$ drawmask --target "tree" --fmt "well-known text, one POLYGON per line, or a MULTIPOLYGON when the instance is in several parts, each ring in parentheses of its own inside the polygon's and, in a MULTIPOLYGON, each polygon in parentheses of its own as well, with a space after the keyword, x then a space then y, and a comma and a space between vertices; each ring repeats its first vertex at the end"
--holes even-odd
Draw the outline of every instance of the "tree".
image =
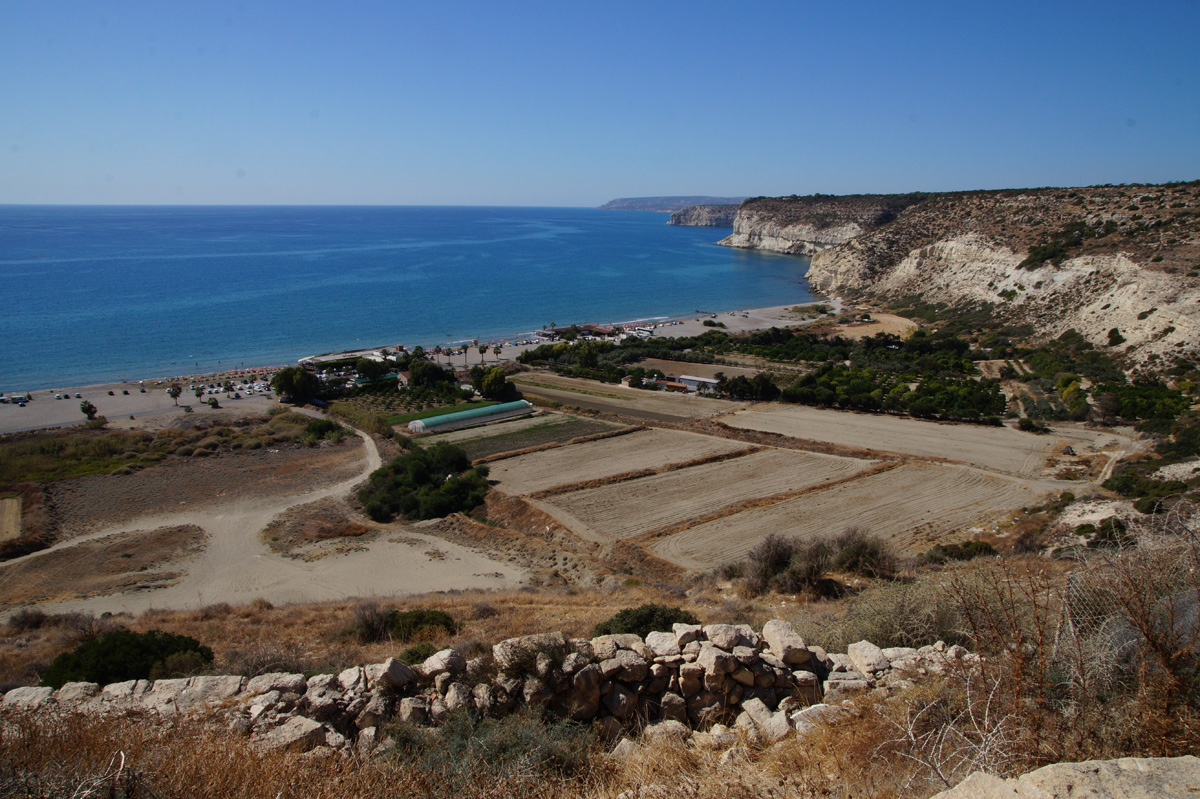
POLYGON ((83 400, 80 404, 80 409, 85 415, 88 421, 93 421, 96 417, 98 410, 94 404, 87 400, 83 400))
POLYGON ((381 378, 390 372, 390 364, 386 362, 363 358, 356 362, 356 370, 360 377, 372 382, 381 378))
POLYGON ((202 400, 204 395, 205 389, 203 385, 197 385, 193 392, 197 399, 198 400, 202 400))
POLYGON ((510 399, 515 393, 515 388, 507 379, 503 369, 499 366, 495 366, 485 372, 478 386, 481 395, 489 399, 510 399))
POLYGON ((502 351, 502 347, 499 345, 495 345, 492 349, 494 355, 496 356, 498 361, 502 351))
POLYGON ((168 395, 173 399, 175 406, 178 406, 178 399, 182 392, 182 387, 178 384, 172 384, 167 391, 168 395))
POLYGON ((481 344, 477 346, 481 357, 481 364, 485 363, 485 355, 489 347, 485 344, 481 344))
POLYGON ((292 366, 281 369, 274 377, 271 382, 272 387, 281 397, 289 397, 296 402, 303 402, 315 396, 320 389, 320 381, 314 374, 298 366, 292 366))

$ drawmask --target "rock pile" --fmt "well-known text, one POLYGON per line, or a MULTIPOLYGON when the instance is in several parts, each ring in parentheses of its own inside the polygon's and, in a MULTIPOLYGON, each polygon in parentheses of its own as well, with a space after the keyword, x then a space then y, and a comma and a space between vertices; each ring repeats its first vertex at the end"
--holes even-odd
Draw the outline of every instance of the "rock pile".
POLYGON ((263 748, 305 751, 320 747, 364 754, 392 745, 378 731, 389 718, 420 725, 437 725, 457 710, 499 718, 523 706, 541 708, 555 717, 595 722, 610 741, 642 729, 647 738, 663 736, 726 749, 743 737, 769 743, 794 732, 804 734, 851 711, 835 703, 870 690, 882 695, 907 686, 923 675, 976 664, 979 658, 956 646, 882 649, 864 640, 850 646, 845 654, 828 654, 818 647, 808 647, 788 622, 772 620, 758 633, 746 625, 675 625, 672 631, 571 640, 557 632, 504 640, 493 647, 492 656, 467 660, 453 649, 443 650, 413 668, 393 659, 331 675, 267 674, 254 677, 216 676, 109 684, 71 683, 56 691, 47 687, 12 689, 0 701, 0 710, 39 710, 54 707, 88 713, 147 711, 159 714, 220 713, 227 717, 232 728, 253 737, 263 748))

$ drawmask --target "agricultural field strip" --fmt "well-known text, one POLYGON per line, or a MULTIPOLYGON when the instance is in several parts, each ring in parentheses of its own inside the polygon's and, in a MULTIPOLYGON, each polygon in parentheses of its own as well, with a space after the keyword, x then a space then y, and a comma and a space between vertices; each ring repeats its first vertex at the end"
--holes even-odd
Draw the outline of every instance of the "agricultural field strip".
POLYGON ((558 485, 602 478, 617 474, 651 468, 747 448, 743 442, 678 431, 658 429, 646 429, 629 434, 560 447, 507 459, 491 464, 490 478, 497 481, 499 489, 511 495, 526 495, 558 485))
POLYGON ((19 497, 0 499, 0 541, 5 541, 19 537, 21 530, 22 502, 19 497))
POLYGON ((619 483, 648 478, 657 475, 719 463, 751 455, 763 451, 763 447, 749 446, 743 449, 707 455, 687 461, 668 463, 660 467, 635 470, 604 477, 559 485, 529 494, 530 498, 538 499, 581 491, 588 489, 594 489, 619 483))
POLYGON ((738 412, 721 417, 720 421, 729 426, 882 451, 953 460, 996 471, 1027 476, 1038 476, 1050 451, 1058 443, 1055 437, 1043 437, 1011 429, 961 424, 937 423, 912 419, 793 406, 765 406, 738 412))
POLYGON ((538 452, 613 438, 639 432, 648 428, 639 425, 619 426, 613 425, 613 429, 591 434, 578 436, 564 441, 553 441, 513 450, 500 452, 477 459, 474 463, 481 464, 487 464, 497 461, 511 459, 538 452))
POLYGON ((794 499, 732 515, 673 534, 650 545, 650 552, 685 568, 703 569, 741 558, 769 532, 809 539, 837 533, 852 525, 891 541, 900 552, 922 552, 946 534, 980 519, 1031 502, 1040 492, 1024 481, 989 474, 975 469, 926 463, 908 463, 887 471, 824 490, 812 491, 794 499))
POLYGON ((740 457, 665 472, 624 482, 559 494, 550 499, 539 497, 556 517, 563 512, 584 525, 593 534, 586 537, 604 541, 633 537, 682 520, 705 516, 734 503, 793 491, 857 473, 870 466, 869 462, 783 450, 770 449, 750 453, 740 457))

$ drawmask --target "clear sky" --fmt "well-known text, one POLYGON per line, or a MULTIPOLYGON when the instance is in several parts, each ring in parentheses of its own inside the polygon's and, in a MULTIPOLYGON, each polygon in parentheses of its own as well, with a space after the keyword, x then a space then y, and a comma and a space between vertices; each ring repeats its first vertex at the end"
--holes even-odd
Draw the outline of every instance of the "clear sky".
POLYGON ((695 194, 734 195, 882 192, 1189 180, 1200 177, 1200 2, 914 1, 724 2, 500 2, 311 2, 134 2, 7 0, 0 6, 0 203, 109 203, 595 205, 616 197, 695 194))

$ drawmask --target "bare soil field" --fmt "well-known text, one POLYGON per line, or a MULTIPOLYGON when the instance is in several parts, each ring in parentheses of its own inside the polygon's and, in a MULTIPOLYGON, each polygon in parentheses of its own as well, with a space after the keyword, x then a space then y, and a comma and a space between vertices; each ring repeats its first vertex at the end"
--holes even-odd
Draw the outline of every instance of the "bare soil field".
POLYGON ((703 516, 733 503, 795 490, 851 475, 869 466, 873 462, 783 450, 767 450, 732 459, 690 467, 629 481, 572 492, 541 500, 538 505, 585 538, 604 542, 640 535, 674 522, 703 516))
POLYGON ((169 586, 181 578, 184 572, 177 562, 195 555, 201 551, 208 536, 196 525, 180 525, 150 530, 129 531, 87 541, 78 546, 46 553, 8 566, 0 571, 0 609, 8 610, 25 605, 78 599, 125 591, 142 591, 169 586))
POLYGON ((623 429, 623 425, 581 418, 570 414, 551 413, 490 425, 483 429, 477 428, 454 431, 424 438, 422 442, 435 443, 440 440, 452 443, 466 451, 470 458, 475 459, 547 444, 564 443, 576 438, 611 431, 623 429))
POLYGON ((18 496, 0 499, 0 542, 18 538, 21 532, 21 500, 18 496))
POLYGON ((989 475, 978 470, 937 464, 913 463, 761 508, 757 508, 702 524, 655 542, 650 548, 655 555, 689 569, 710 568, 742 557, 769 532, 806 539, 836 534, 853 524, 889 541, 901 552, 919 553, 934 543, 955 538, 950 533, 1034 500, 1041 492, 1024 481, 989 475))
POLYGON ((490 479, 498 482, 499 489, 513 495, 529 494, 556 486, 693 460, 698 458, 746 449, 746 445, 739 442, 671 430, 649 429, 615 437, 515 457, 493 462, 490 466, 490 479))
POLYGON ((1035 435, 1010 428, 933 422, 907 418, 830 410, 793 405, 763 404, 721 417, 721 422, 732 427, 770 432, 797 438, 847 445, 877 451, 946 459, 1000 472, 1031 477, 1043 476, 1048 456, 1070 444, 1078 452, 1132 448, 1132 442, 1122 433, 1056 425, 1050 435, 1035 435))
POLYGON ((336 484, 361 472, 363 461, 361 440, 351 436, 338 445, 327 444, 316 448, 290 446, 252 452, 224 453, 206 458, 172 458, 152 468, 126 475, 96 475, 53 483, 51 490, 59 521, 59 537, 64 538, 132 520, 148 514, 175 512, 251 497, 267 498, 299 492, 317 485, 336 484))

